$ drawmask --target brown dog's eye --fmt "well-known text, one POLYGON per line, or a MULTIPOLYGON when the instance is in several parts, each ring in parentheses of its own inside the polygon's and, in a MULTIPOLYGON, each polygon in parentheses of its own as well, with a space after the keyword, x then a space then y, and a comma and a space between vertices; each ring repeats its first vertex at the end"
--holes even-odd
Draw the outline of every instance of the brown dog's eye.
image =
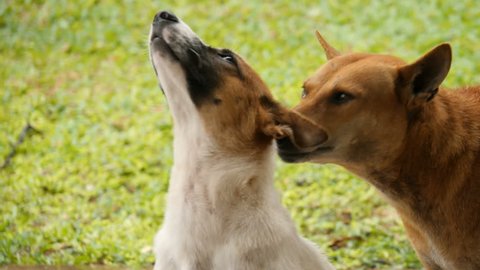
POLYGON ((354 98, 352 95, 341 91, 338 91, 334 92, 330 99, 331 103, 338 105, 340 105, 346 103, 354 98))

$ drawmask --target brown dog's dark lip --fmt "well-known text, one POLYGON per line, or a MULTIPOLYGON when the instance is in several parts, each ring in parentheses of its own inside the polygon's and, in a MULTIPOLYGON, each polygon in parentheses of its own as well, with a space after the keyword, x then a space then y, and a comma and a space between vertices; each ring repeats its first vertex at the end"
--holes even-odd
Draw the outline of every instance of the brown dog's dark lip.
POLYGON ((318 146, 318 147, 311 151, 303 151, 299 149, 298 148, 292 151, 291 149, 285 149, 281 147, 278 147, 278 149, 279 153, 290 154, 304 154, 302 155, 312 154, 320 152, 325 152, 333 150, 335 148, 332 146, 318 146))
POLYGON ((281 148, 280 146, 278 149, 278 154, 283 161, 290 163, 296 163, 308 161, 310 157, 316 154, 319 154, 332 151, 335 148, 332 146, 321 146, 312 151, 307 152, 303 152, 299 150, 297 151, 286 150, 281 148))
POLYGON ((323 147, 319 147, 314 150, 315 151, 313 151, 309 153, 325 152, 331 151, 335 148, 332 146, 321 146, 323 147))
POLYGON ((278 151, 278 154, 281 159, 285 162, 290 163, 297 163, 304 162, 308 160, 309 153, 305 153, 297 152, 299 153, 289 152, 284 152, 278 151))

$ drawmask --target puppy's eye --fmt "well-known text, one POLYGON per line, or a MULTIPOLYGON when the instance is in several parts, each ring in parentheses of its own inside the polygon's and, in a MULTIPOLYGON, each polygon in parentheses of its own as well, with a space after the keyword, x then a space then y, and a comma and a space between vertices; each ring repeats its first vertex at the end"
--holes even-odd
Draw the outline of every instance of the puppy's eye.
POLYGON ((235 64, 235 60, 233 56, 233 55, 226 53, 219 53, 218 55, 224 60, 232 64, 235 64))
POLYGON ((345 92, 339 91, 337 91, 333 93, 330 99, 331 103, 339 105, 344 104, 348 102, 354 98, 353 95, 349 94, 345 92))

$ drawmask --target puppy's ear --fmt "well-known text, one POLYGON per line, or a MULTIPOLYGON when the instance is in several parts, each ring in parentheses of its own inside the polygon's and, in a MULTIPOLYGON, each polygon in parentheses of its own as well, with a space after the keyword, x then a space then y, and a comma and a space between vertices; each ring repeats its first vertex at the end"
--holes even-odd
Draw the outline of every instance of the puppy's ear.
POLYGON ((275 139, 281 139, 286 137, 290 137, 292 133, 292 131, 290 127, 286 125, 277 124, 272 122, 269 123, 263 126, 262 131, 267 137, 275 139))
POLYGON ((316 124, 294 111, 285 108, 268 96, 262 96, 260 99, 260 104, 266 111, 260 113, 262 128, 262 132, 267 136, 276 139, 282 139, 288 137, 291 142, 299 149, 306 151, 310 151, 314 150, 328 138, 326 132, 316 124))
POLYGON ((398 89, 402 92, 398 93, 402 100, 410 107, 415 107, 433 99, 437 92, 440 85, 448 74, 451 65, 452 57, 452 53, 450 45, 445 43, 434 48, 413 63, 399 68, 399 78, 398 83, 400 84, 398 89))
POLYGON ((340 54, 337 50, 332 47, 322 36, 319 32, 320 31, 316 30, 315 33, 317 39, 324 50, 325 54, 326 54, 327 60, 333 59, 335 57, 339 56, 340 54))

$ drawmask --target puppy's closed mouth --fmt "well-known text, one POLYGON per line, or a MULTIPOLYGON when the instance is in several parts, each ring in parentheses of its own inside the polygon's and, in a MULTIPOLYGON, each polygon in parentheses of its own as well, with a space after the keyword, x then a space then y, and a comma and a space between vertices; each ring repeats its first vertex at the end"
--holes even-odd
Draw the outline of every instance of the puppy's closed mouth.
POLYGON ((161 35, 154 34, 152 33, 150 40, 151 43, 156 45, 162 48, 162 51, 166 52, 174 58, 174 59, 179 61, 180 60, 178 56, 176 55, 174 51, 161 35))
POLYGON ((161 39, 161 37, 155 34, 152 34, 150 38, 150 41, 153 42, 157 39, 161 39))

